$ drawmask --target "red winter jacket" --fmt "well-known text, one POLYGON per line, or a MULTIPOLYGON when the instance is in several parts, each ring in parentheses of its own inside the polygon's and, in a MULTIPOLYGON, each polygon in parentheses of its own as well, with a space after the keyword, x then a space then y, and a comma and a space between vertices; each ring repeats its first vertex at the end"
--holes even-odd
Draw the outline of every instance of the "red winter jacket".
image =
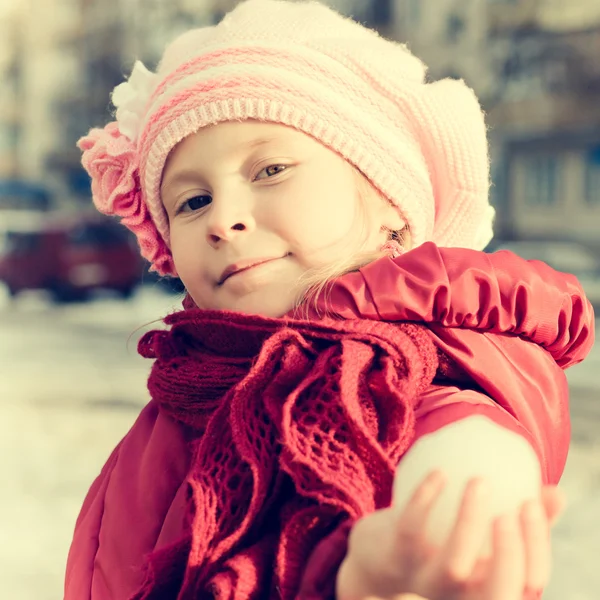
MULTIPOLYGON (((428 243, 396 259, 379 261, 341 279, 332 292, 328 306, 345 318, 424 321, 429 324, 434 341, 471 376, 477 388, 462 390, 454 386, 431 385, 417 404, 417 437, 474 414, 483 414, 529 439, 540 458, 545 483, 557 483, 564 468, 570 437, 567 383, 562 369, 582 360, 593 344, 594 330, 593 312, 575 278, 555 272, 540 263, 528 263, 507 252, 491 255, 459 249, 442 249, 428 243)), ((144 556, 183 537, 186 502, 185 480, 190 460, 190 432, 160 411, 155 402, 151 400, 113 453, 89 491, 77 521, 67 566, 64 600, 126 600, 141 586, 144 556)), ((318 545, 306 570, 299 599, 320 600, 333 598, 335 575, 345 552, 349 524, 345 524, 318 545)))

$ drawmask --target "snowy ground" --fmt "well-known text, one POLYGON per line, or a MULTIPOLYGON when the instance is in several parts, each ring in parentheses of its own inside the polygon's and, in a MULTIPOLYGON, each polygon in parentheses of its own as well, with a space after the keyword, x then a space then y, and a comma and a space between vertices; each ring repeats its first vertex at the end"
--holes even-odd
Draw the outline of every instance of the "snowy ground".
MULTIPOLYGON (((161 317, 177 305, 177 298, 146 288, 128 303, 106 298, 87 304, 59 308, 34 295, 10 304, 0 299, 0 452, 2 456, 0 516, 0 597, 15 600, 59 600, 62 596, 63 570, 74 521, 86 490, 112 448, 130 426, 147 398, 144 386, 149 364, 136 354, 136 343, 149 322, 161 317)), ((587 362, 571 370, 573 430, 573 444, 563 484, 571 505, 555 531, 555 572, 544 600, 597 600, 600 596, 600 571, 597 566, 600 549, 600 407, 599 394, 600 348, 596 348, 587 362)))

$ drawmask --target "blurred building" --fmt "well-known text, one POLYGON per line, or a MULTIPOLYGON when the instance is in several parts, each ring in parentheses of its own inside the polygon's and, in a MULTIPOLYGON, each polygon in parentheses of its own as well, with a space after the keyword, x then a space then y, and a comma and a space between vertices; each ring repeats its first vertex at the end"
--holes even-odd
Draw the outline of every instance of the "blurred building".
POLYGON ((166 45, 181 33, 195 27, 211 25, 220 19, 221 14, 228 11, 233 2, 228 0, 152 0, 121 0, 118 12, 124 28, 124 44, 122 50, 122 60, 129 70, 136 59, 142 60, 151 70, 155 68, 166 45))
POLYGON ((493 76, 488 66, 487 45, 487 16, 488 0, 393 0, 393 34, 396 39, 407 43, 411 51, 424 61, 428 66, 431 80, 447 77, 463 79, 482 97, 492 94, 494 83, 493 76))
POLYGON ((80 165, 80 153, 76 147, 76 141, 92 127, 104 125, 110 118, 110 93, 130 71, 135 59, 140 57, 153 69, 166 42, 179 32, 196 24, 206 24, 212 16, 212 2, 208 0, 204 3, 187 0, 124 0, 113 2, 101 0, 1 0, 11 6, 0 11, 0 177, 18 177, 30 181, 41 181, 54 192, 58 204, 70 204, 78 198, 89 202, 89 180, 80 165))
POLYGON ((489 35, 495 73, 501 83, 496 97, 489 103, 488 110, 497 156, 497 200, 500 206, 498 228, 503 236, 578 239, 600 248, 600 70, 600 3, 581 0, 536 2, 527 0, 510 7, 490 6, 489 35))
POLYGON ((21 75, 22 69, 21 56, 18 46, 18 37, 16 33, 16 12, 11 4, 0 8, 0 179, 11 178, 18 176, 19 166, 17 160, 17 145, 22 125, 22 118, 18 108, 21 89, 21 75))
POLYGON ((46 191, 53 192, 60 201, 64 195, 64 183, 61 174, 48 167, 48 160, 65 139, 65 128, 56 111, 57 103, 66 89, 76 87, 79 80, 79 59, 64 46, 63 41, 68 34, 74 18, 73 3, 69 0, 58 2, 51 0, 5 0, 0 19, 0 47, 4 45, 4 51, 0 50, 0 180, 14 179, 17 185, 8 186, 26 202, 27 190, 36 188, 42 195, 46 191))
POLYGON ((600 1, 591 0, 396 0, 395 17, 397 37, 408 41, 412 49, 428 63, 433 78, 448 76, 463 78, 479 95, 488 114, 493 162, 493 198, 498 207, 497 235, 509 238, 577 239, 599 246, 600 216, 600 59, 600 1))

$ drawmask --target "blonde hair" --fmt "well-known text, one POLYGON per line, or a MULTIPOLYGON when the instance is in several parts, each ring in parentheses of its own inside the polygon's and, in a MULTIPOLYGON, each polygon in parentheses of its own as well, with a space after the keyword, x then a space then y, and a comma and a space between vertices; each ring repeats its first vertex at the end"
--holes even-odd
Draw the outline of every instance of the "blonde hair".
MULTIPOLYGON (((356 271, 370 263, 386 255, 385 251, 380 250, 376 251, 362 252, 352 254, 343 259, 307 272, 298 282, 298 298, 295 306, 296 314, 302 316, 304 307, 307 313, 311 304, 316 308, 319 301, 323 296, 327 297, 331 286, 336 279, 348 273, 356 271)), ((369 181, 360 171, 353 169, 357 185, 358 202, 359 210, 366 216, 366 207, 368 202, 389 202, 369 181)), ((409 229, 407 225, 401 230, 388 232, 388 240, 395 240, 405 249, 410 249, 412 243, 409 229)), ((366 219, 361 219, 364 233, 366 219)), ((325 298, 325 305, 327 305, 327 298, 325 298)))

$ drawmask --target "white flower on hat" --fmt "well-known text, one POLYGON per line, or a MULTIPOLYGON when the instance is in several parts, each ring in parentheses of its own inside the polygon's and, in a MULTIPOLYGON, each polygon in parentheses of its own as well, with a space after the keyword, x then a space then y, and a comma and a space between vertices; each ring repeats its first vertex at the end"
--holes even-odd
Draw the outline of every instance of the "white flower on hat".
POLYGON ((157 76, 146 68, 141 61, 136 61, 129 79, 115 87, 112 93, 112 102, 116 109, 116 119, 118 123, 120 132, 133 142, 137 141, 140 131, 140 125, 148 101, 154 88, 157 76))

